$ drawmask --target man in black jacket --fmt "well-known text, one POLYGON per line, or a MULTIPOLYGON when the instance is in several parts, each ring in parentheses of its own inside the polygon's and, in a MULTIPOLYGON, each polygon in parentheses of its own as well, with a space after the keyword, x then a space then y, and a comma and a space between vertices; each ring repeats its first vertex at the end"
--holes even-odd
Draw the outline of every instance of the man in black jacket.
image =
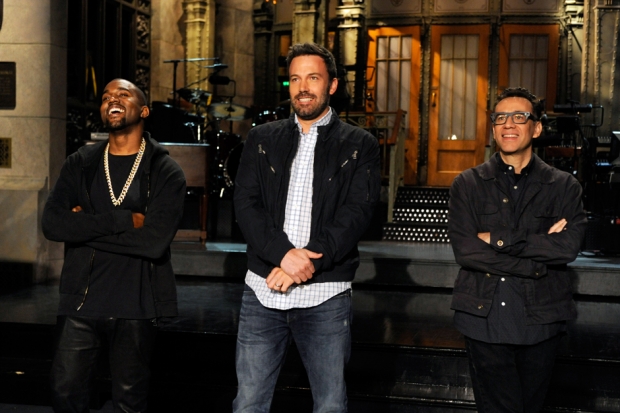
POLYGON ((294 339, 308 374, 316 412, 347 412, 347 403, 344 370, 350 351, 351 282, 359 265, 358 241, 370 222, 379 195, 380 185, 378 141, 362 129, 343 123, 329 106, 329 98, 337 89, 336 67, 333 55, 326 48, 313 44, 300 44, 292 47, 287 58, 289 74, 291 103, 295 113, 288 119, 261 125, 251 130, 244 147, 236 180, 234 201, 238 222, 247 242, 248 269, 240 317, 236 360, 239 388, 233 407, 235 412, 269 412, 277 377, 284 360, 290 339, 294 339))
POLYGON ((532 140, 540 136, 542 108, 539 100, 526 89, 510 88, 503 91, 491 116, 494 138, 499 151, 483 164, 465 171, 455 179, 450 190, 449 213, 449 235, 457 262, 461 267, 454 287, 452 304, 455 326, 465 337, 476 404, 479 413, 535 413, 541 410, 549 383, 560 337, 566 330, 566 321, 577 317, 566 264, 576 259, 587 223, 581 200, 581 186, 574 177, 547 165, 532 152, 532 140))
POLYGON ((93 372, 102 344, 108 343, 114 410, 126 412, 142 412, 146 410, 149 378, 149 362, 153 347, 157 318, 177 316, 176 287, 171 265, 169 247, 181 218, 185 191, 185 177, 179 166, 168 156, 168 152, 144 131, 144 120, 149 114, 144 93, 128 80, 116 79, 109 83, 103 92, 100 110, 102 119, 109 131, 109 140, 97 144, 85 146, 67 158, 58 180, 49 196, 42 217, 43 232, 48 239, 66 243, 66 255, 61 275, 57 347, 51 373, 54 412, 89 412, 89 393, 93 372))

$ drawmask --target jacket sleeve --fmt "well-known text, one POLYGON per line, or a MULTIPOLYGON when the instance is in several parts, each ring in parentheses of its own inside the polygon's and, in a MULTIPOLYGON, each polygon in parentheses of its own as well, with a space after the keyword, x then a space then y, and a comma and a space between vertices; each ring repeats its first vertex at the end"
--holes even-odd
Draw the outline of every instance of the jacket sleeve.
MULTIPOLYGON (((563 196, 556 201, 560 205, 557 221, 563 218, 567 220, 566 228, 560 233, 547 234, 548 228, 542 233, 534 233, 524 230, 513 230, 491 233, 491 244, 496 251, 517 257, 529 259, 549 265, 560 265, 569 263, 575 260, 580 249, 587 225, 587 218, 581 201, 582 189, 578 181, 573 176, 568 176, 561 189, 553 191, 563 196), (498 245, 498 240, 502 240, 502 246, 498 245)), ((543 196, 547 196, 548 190, 544 192, 543 196)))
POLYGON ((42 216, 42 229, 46 238, 53 241, 81 243, 101 237, 120 233, 134 227, 131 212, 126 210, 113 211, 98 215, 82 212, 72 212, 72 208, 78 206, 83 198, 79 196, 82 189, 81 178, 82 171, 78 159, 78 153, 68 158, 63 166, 58 180, 48 198, 42 216))
POLYGON ((537 278, 547 273, 546 265, 528 258, 517 257, 497 251, 490 245, 478 238, 479 228, 477 228, 477 220, 474 208, 474 201, 475 193, 472 189, 476 182, 465 182, 464 174, 471 174, 468 178, 474 179, 470 169, 455 178, 450 189, 448 226, 449 237, 457 263, 466 269, 498 275, 537 278))
POLYGON ((340 261, 355 248, 359 240, 366 230, 372 218, 379 198, 381 185, 379 145, 377 141, 372 135, 368 134, 365 139, 359 159, 344 203, 338 206, 332 219, 326 221, 317 236, 310 240, 306 248, 312 251, 324 254, 321 258, 312 260, 316 271, 329 269, 336 263, 340 261))
POLYGON ((275 266, 279 266, 283 258, 288 251, 295 248, 284 231, 277 228, 277 224, 271 214, 265 208, 261 186, 261 176, 258 163, 258 148, 256 144, 256 137, 254 130, 250 130, 241 157, 235 182, 234 205, 237 221, 246 241, 257 253, 259 257, 275 266))
POLYGON ((166 160, 162 164, 162 168, 159 172, 150 193, 143 226, 139 228, 133 228, 133 222, 131 228, 121 233, 101 237, 87 242, 88 246, 109 252, 128 255, 134 255, 150 259, 157 259, 163 256, 170 246, 181 220, 186 189, 186 181, 182 170, 169 156, 165 155, 166 160))

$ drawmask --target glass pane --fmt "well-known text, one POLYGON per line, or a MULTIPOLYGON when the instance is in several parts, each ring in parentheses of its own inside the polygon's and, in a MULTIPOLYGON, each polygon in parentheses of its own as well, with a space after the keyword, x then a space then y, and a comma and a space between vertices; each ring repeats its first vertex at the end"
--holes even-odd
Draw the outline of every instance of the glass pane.
POLYGON ((387 102, 387 95, 386 91, 387 85, 387 62, 377 62, 376 85, 376 111, 386 111, 387 109, 386 100, 387 102))
POLYGON ((441 41, 441 61, 454 58, 453 57, 453 46, 454 36, 444 35, 443 34, 441 41))
POLYGON ((471 35, 467 36, 467 53, 466 57, 469 59, 478 59, 479 36, 477 35, 471 35))
POLYGON ((477 101, 477 83, 478 61, 470 58, 467 62, 467 79, 465 83, 466 88, 465 93, 467 97, 465 107, 465 121, 463 139, 468 140, 476 140, 476 133, 477 101))
POLYGON ((536 86, 533 90, 533 92, 537 97, 542 98, 546 97, 547 79, 547 60, 540 60, 536 62, 536 68, 535 72, 536 80, 536 86))
POLYGON ((536 50, 536 57, 540 59, 545 59, 546 61, 548 54, 548 36, 537 36, 536 43, 537 43, 536 50))
POLYGON ((403 38, 402 36, 401 54, 401 58, 404 59, 410 59, 411 57, 412 37, 410 36, 404 36, 403 38))
POLYGON ((463 114, 466 96, 464 95, 466 74, 465 60, 460 59, 454 61, 454 84, 452 92, 452 116, 451 129, 450 133, 458 139, 463 139, 463 114))
POLYGON ((389 80, 388 103, 388 111, 394 111, 398 109, 399 101, 399 96, 400 84, 399 86, 400 75, 399 71, 400 67, 400 63, 397 61, 389 61, 389 80))
POLYGON ((400 45, 400 38, 398 37, 392 37, 390 38, 389 39, 389 55, 390 59, 396 59, 399 57, 400 45))
POLYGON ((521 72, 520 67, 521 62, 518 60, 511 60, 509 63, 509 78, 508 87, 514 87, 521 84, 520 77, 521 72))
POLYGON ((534 61, 530 60, 523 60, 521 67, 521 84, 517 86, 525 87, 529 90, 534 90, 534 69, 535 71, 534 61))
POLYGON ((410 89, 411 67, 411 61, 403 61, 401 64, 401 79, 400 86, 401 92, 400 105, 400 109, 402 109, 409 113, 409 105, 410 89))
POLYGON ((467 43, 467 38, 464 36, 457 36, 454 40, 454 58, 457 59, 462 59, 467 57, 467 49, 466 51, 467 43))
POLYGON ((378 37, 377 42, 377 58, 380 59, 385 59, 387 58, 387 54, 388 38, 384 37, 378 37))
POLYGON ((514 35, 513 34, 510 38, 510 58, 517 58, 521 56, 522 44, 522 36, 514 35))
POLYGON ((523 36, 523 46, 521 56, 527 58, 531 58, 535 57, 535 53, 536 41, 535 36, 523 36))
POLYGON ((451 96, 450 92, 452 89, 452 60, 443 60, 443 47, 442 49, 442 57, 440 71, 440 77, 439 94, 438 98, 439 102, 439 132, 438 139, 448 139, 450 134, 450 104, 451 96))

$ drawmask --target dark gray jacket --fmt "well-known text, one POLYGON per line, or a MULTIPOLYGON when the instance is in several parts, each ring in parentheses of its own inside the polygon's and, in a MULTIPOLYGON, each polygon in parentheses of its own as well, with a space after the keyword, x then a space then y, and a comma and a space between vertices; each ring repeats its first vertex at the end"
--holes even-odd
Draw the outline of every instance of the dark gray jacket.
POLYGON ((455 179, 450 190, 449 213, 449 236, 457 262, 461 267, 453 291, 452 309, 480 316, 488 316, 496 286, 501 276, 518 276, 523 286, 527 324, 542 324, 576 318, 576 311, 566 264, 574 261, 579 251, 587 223, 581 200, 582 189, 578 181, 569 174, 551 167, 534 155, 520 210, 514 215, 510 197, 502 191, 497 175, 499 171, 497 158, 500 154, 495 154, 491 159, 483 164, 465 171, 455 179), (550 227, 563 217, 568 221, 565 232, 547 234, 550 227), (479 239, 477 233, 491 232, 491 245, 479 239), (512 222, 518 222, 514 228, 512 222))
MULTIPOLYGON (((323 254, 322 258, 313 260, 316 272, 310 282, 351 281, 359 264, 357 243, 370 223, 380 192, 379 146, 376 138, 363 129, 346 124, 333 114, 329 124, 318 128, 318 136, 315 149, 312 205, 312 219, 310 241, 305 248, 323 254)), ((245 144, 236 178, 234 200, 237 219, 247 243, 248 266, 250 270, 265 278, 275 266, 279 266, 284 255, 294 247, 283 230, 291 164, 296 154, 299 141, 299 130, 292 115, 289 119, 269 123, 253 128, 249 133, 245 144)))
POLYGON ((182 170, 168 155, 168 151, 145 133, 147 143, 143 161, 140 188, 141 211, 145 216, 143 228, 133 228, 132 210, 116 210, 101 214, 95 214, 90 201, 90 189, 108 140, 92 145, 84 146, 68 157, 62 169, 58 180, 50 194, 44 209, 42 220, 43 232, 47 239, 66 243, 66 254, 60 281, 60 291, 61 307, 79 308, 87 298, 92 263, 98 250, 141 257, 145 269, 150 274, 157 317, 168 317, 177 315, 176 285, 170 261, 170 244, 175 234, 182 215, 185 192, 185 178, 182 170), (70 210, 78 204, 84 210, 78 214, 70 210))

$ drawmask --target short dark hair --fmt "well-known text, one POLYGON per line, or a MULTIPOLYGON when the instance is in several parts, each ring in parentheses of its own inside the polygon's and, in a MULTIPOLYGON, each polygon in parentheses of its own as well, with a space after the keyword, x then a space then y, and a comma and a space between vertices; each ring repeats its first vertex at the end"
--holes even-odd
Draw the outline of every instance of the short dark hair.
POLYGON ((540 121, 543 111, 543 106, 540 100, 526 88, 518 87, 511 87, 504 90, 499 96, 496 105, 504 99, 511 97, 518 97, 523 98, 527 100, 531 103, 532 107, 532 114, 535 118, 534 121, 540 121))
POLYGON ((330 81, 337 77, 337 68, 334 56, 329 50, 322 46, 315 43, 305 43, 301 44, 296 44, 290 47, 286 60, 287 64, 287 71, 290 71, 290 66, 293 59, 298 56, 315 55, 320 56, 325 63, 330 81))

